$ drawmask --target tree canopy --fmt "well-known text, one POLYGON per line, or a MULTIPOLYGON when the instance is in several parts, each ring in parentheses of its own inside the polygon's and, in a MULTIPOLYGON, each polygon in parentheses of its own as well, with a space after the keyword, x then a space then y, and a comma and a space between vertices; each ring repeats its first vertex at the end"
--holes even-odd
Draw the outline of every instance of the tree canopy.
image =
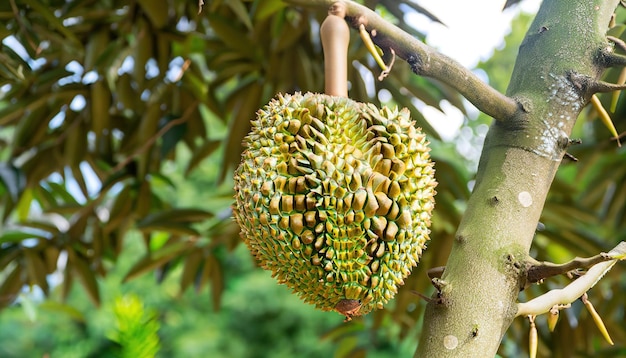
MULTIPOLYGON (((198 305, 190 296, 211 294, 211 307, 254 317, 255 322, 281 315, 285 327, 271 327, 285 335, 301 322, 287 319, 313 320, 315 329, 303 328, 297 335, 321 335, 323 326, 337 356, 353 356, 375 350, 366 337, 388 334, 382 342, 397 342, 418 332, 425 305, 417 293, 428 297, 434 290, 425 271, 445 264, 470 193, 474 167, 458 152, 454 142, 444 142, 419 110, 424 104, 439 109, 445 100, 464 112, 467 105, 453 87, 439 80, 413 75, 410 65, 398 60, 387 78, 377 82, 379 69, 360 41, 351 41, 349 52, 350 98, 363 102, 406 107, 432 143, 438 187, 429 248, 390 306, 356 322, 342 325, 337 314, 324 314, 338 320, 334 326, 314 320, 312 311, 303 311, 295 300, 277 308, 269 295, 258 297, 268 304, 251 303, 256 297, 245 298, 258 275, 239 243, 239 229, 231 219, 232 173, 240 159, 241 143, 257 110, 278 92, 323 91, 323 57, 317 29, 326 12, 288 5, 279 0, 208 1, 199 13, 198 2, 182 0, 89 1, 13 0, 0 3, 0 17, 5 25, 0 31, 0 304, 1 308, 27 304, 19 295, 27 288, 60 301, 87 296, 95 307, 103 304, 109 274, 129 286, 152 271, 165 288, 198 305)), ((563 262, 575 256, 587 257, 609 250, 626 237, 626 150, 617 146, 593 109, 584 110, 571 135, 583 143, 569 148, 550 191, 530 253, 540 261, 563 262)), ((583 355, 618 356, 625 353, 626 329, 622 324, 625 283, 623 270, 614 270, 589 294, 617 345, 613 347, 603 344, 591 317, 581 312, 582 302, 563 312, 554 335, 539 320, 540 355, 562 356, 583 355)), ((492 86, 504 91, 528 20, 518 20, 504 48, 480 66, 489 76, 492 86)), ((413 10, 439 21, 414 1, 398 2, 381 0, 361 2, 414 37, 424 37, 405 21, 405 13, 413 10)), ((526 350, 528 323, 517 318, 500 349, 500 356, 516 356, 526 350)), ((626 131, 626 101, 620 100, 612 106, 612 94, 600 95, 619 134, 626 131)), ((560 276, 521 292, 520 299, 527 300, 570 281, 560 276)), ((626 39, 623 10, 608 34, 626 39)), ((490 121, 483 117, 466 121, 469 132, 490 121)), ((230 321, 219 329, 238 331, 253 329, 230 321)), ((605 75, 606 81, 617 82, 622 69, 610 69, 605 75)), ((215 315, 219 313, 196 307, 176 307, 215 315)), ((256 340, 272 342, 276 337, 264 336, 256 340)), ((88 312, 90 306, 82 304, 77 309, 88 312)), ((230 352, 253 357, 251 352, 230 352)))

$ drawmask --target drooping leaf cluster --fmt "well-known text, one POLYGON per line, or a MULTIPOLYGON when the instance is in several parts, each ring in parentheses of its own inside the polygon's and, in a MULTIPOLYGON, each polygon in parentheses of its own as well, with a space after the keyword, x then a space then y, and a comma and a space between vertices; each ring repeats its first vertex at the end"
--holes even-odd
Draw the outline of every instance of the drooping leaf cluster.
MULTIPOLYGON (((6 25, 0 34, 0 200, 2 204, 0 227, 0 305, 7 306, 24 287, 38 287, 45 295, 55 288, 65 296, 77 281, 96 305, 101 301, 98 280, 116 263, 129 230, 141 232, 146 250, 126 275, 127 279, 153 271, 161 281, 173 268, 182 265, 181 290, 194 286, 198 291, 210 283, 214 306, 219 306, 225 254, 239 242, 238 229, 231 219, 232 171, 240 159, 241 142, 256 111, 278 92, 321 91, 323 86, 323 57, 317 30, 324 14, 287 6, 279 0, 235 1, 210 1, 198 15, 197 2, 180 0, 144 1, 103 1, 14 0, 0 3, 0 17, 6 25), (185 187, 172 179, 174 166, 189 180, 203 180, 203 204, 178 204, 185 187), (51 274, 61 275, 62 279, 51 284, 51 274)), ((398 62, 385 82, 373 82, 379 71, 355 33, 350 49, 349 81, 352 99, 380 104, 378 92, 384 89, 394 97, 390 104, 408 107, 417 123, 434 141, 439 137, 417 109, 413 97, 437 108, 443 99, 460 106, 460 98, 445 85, 428 79, 413 79, 408 65, 398 62)), ((465 169, 452 161, 454 154, 441 151, 437 172, 440 191, 438 221, 433 227, 433 255, 426 261, 441 262, 460 214, 458 201, 468 197, 465 169)), ((410 279, 394 304, 398 320, 411 327, 419 316, 410 290, 427 291, 425 280, 410 279)), ((414 3, 368 2, 386 17, 417 37, 421 35, 404 22, 403 12, 424 10, 414 3)))

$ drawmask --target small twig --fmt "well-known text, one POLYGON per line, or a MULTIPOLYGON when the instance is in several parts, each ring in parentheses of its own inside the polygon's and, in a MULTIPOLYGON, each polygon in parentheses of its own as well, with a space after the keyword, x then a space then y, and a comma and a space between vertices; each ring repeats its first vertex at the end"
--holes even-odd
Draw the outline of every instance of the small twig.
POLYGON ((181 67, 179 72, 177 76, 175 77, 173 82, 175 83, 181 80, 184 74, 187 70, 189 67, 191 63, 191 61, 190 59, 186 59, 181 67))
POLYGON ((575 162, 578 162, 578 158, 577 158, 571 154, 566 152, 565 151, 564 156, 567 158, 575 162))
POLYGON ((626 42, 616 37, 612 36, 607 36, 607 39, 614 43, 616 46, 624 51, 626 51, 626 42))
POLYGON ((202 12, 203 8, 204 2, 203 0, 199 0, 198 3, 198 15, 202 12))
POLYGON ((609 52, 604 52, 602 56, 600 57, 601 59, 601 65, 602 65, 607 68, 612 67, 617 67, 626 65, 626 56, 609 52))
MULTIPOLYGON (((626 84, 615 84, 603 81, 597 80, 589 76, 574 72, 575 71, 569 71, 567 74, 568 78, 574 86, 580 90, 581 92, 586 93, 590 96, 596 93, 606 93, 618 90, 626 89, 626 84)), ((626 62, 623 64, 626 65, 626 62)))
POLYGON ((421 298, 427 302, 432 302, 433 300, 432 298, 425 295, 417 291, 413 290, 410 291, 410 292, 415 295, 416 295, 421 298))
POLYGON ((445 269, 445 266, 437 266, 439 267, 434 267, 429 269, 427 272, 428 277, 432 280, 432 279, 437 278, 441 278, 445 269))
POLYGON ((189 120, 193 112, 196 108, 199 102, 197 100, 190 106, 189 106, 182 116, 169 122, 164 126, 155 134, 151 137, 140 147, 134 152, 124 160, 118 163, 110 172, 114 173, 120 170, 130 163, 135 157, 144 152, 151 146, 152 146, 157 139, 161 137, 174 126, 181 124, 189 120))
POLYGON ((619 142, 619 139, 626 137, 626 131, 624 132, 623 132, 616 137, 610 139, 613 140, 618 140, 619 142))
MULTIPOLYGON (((518 310, 515 316, 539 315, 548 312, 555 305, 561 305, 570 303, 575 301, 596 284, 612 267, 618 261, 626 258, 626 242, 620 242, 616 247, 606 254, 608 261, 601 261, 593 266, 582 276, 561 289, 555 289, 550 291, 527 302, 519 303, 517 305, 518 310)), ((593 257, 601 257, 602 254, 593 257)))
POLYGON ((587 258, 576 258, 564 264, 557 264, 549 262, 540 262, 531 264, 527 269, 527 283, 535 283, 550 277, 564 274, 577 269, 585 269, 593 266, 599 263, 611 260, 611 256, 606 253, 600 253, 600 254, 587 258))

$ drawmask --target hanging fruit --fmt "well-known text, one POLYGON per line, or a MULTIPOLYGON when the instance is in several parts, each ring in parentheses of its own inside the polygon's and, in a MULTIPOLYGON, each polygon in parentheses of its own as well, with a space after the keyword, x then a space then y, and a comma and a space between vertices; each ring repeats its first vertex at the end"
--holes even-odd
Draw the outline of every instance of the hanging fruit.
POLYGON ((335 310, 346 316, 346 320, 381 307, 391 299, 418 262, 429 236, 430 217, 434 204, 435 187, 434 170, 425 136, 409 117, 409 111, 385 108, 380 109, 371 104, 359 103, 347 98, 347 49, 350 33, 341 13, 336 7, 321 26, 325 54, 326 94, 300 93, 279 95, 258 112, 251 131, 244 140, 245 151, 234 176, 235 186, 234 216, 241 228, 242 239, 263 268, 270 270, 278 281, 287 285, 305 301, 323 310, 335 310))

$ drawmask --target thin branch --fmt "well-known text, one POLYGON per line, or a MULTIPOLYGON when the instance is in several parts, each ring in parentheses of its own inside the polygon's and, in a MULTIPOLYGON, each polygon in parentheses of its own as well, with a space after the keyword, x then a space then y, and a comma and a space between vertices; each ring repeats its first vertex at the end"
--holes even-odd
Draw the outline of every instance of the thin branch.
POLYGON ((626 43, 622 40, 616 37, 612 36, 607 36, 607 39, 614 43, 616 46, 624 51, 626 51, 626 43))
MULTIPOLYGON (((618 54, 605 50, 601 52, 599 58, 600 64, 605 68, 625 66, 626 64, 626 56, 618 54)), ((621 47, 621 44, 618 44, 618 47, 621 47)))
POLYGON ((453 87, 481 111, 497 120, 505 120, 511 118, 521 109, 516 101, 499 92, 481 80, 469 70, 454 60, 438 52, 382 18, 369 8, 352 1, 318 0, 286 0, 287 3, 304 6, 329 7, 335 3, 342 3, 346 9, 346 19, 354 29, 358 29, 360 25, 364 25, 369 33, 371 33, 373 42, 386 52, 393 50, 398 57, 408 62, 416 75, 431 77, 440 80, 453 87))
POLYGON ((539 315, 547 312, 555 305, 559 305, 571 303, 575 301, 596 284, 612 267, 618 261, 626 258, 626 242, 621 242, 606 255, 611 259, 596 264, 592 267, 581 277, 575 280, 565 287, 561 289, 552 290, 527 302, 517 304, 518 311, 515 316, 539 315))
POLYGON ((550 262, 539 262, 531 264, 527 271, 527 283, 535 283, 547 278, 558 275, 561 275, 577 269, 586 269, 602 262, 612 260, 612 257, 606 253, 600 253, 600 254, 587 258, 580 258, 578 257, 564 264, 557 264, 550 262))
MULTIPOLYGON (((570 71, 567 75, 572 84, 578 88, 582 92, 590 96, 596 93, 606 93, 626 89, 626 84, 616 84, 603 81, 597 80, 589 76, 574 72, 575 71, 570 71)), ((623 64, 626 65, 626 62, 623 64)))

